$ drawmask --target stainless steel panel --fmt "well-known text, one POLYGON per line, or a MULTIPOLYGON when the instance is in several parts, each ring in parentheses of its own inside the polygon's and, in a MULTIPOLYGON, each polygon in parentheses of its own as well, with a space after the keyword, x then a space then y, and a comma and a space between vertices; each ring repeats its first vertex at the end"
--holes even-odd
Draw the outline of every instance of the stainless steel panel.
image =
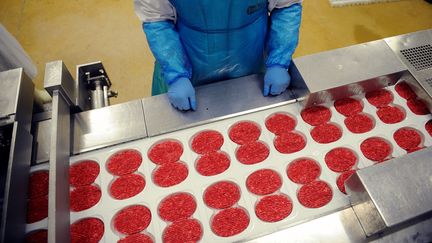
POLYGON ((310 92, 313 93, 355 83, 361 81, 373 79, 384 75, 396 73, 406 70, 406 67, 396 58, 394 53, 383 40, 379 40, 366 43, 314 54, 294 59, 294 63, 302 76, 310 92))
POLYGON ((366 242, 366 238, 362 229, 352 209, 348 208, 326 216, 285 229, 278 232, 249 241, 247 242, 254 243, 269 242, 273 243, 304 242, 318 242, 322 243, 325 242, 334 243, 357 242, 366 242))
POLYGON ((386 228, 392 227, 425 214, 432 211, 432 166, 430 166, 430 155, 432 152, 432 148, 428 148, 417 152, 357 171, 346 183, 351 202, 356 213, 367 235, 371 235, 379 232, 386 228))
POLYGON ((50 155, 50 150, 51 128, 51 119, 47 119, 49 120, 44 120, 40 122, 34 123, 34 136, 36 136, 36 142, 34 148, 32 148, 36 150, 36 154, 35 163, 37 164, 49 161, 50 155))
POLYGON ((412 87, 419 97, 426 101, 430 110, 432 111, 432 68, 420 68, 417 66, 418 62, 425 64, 432 64, 432 53, 429 48, 432 48, 432 29, 429 30, 421 31, 394 37, 386 38, 385 41, 399 59, 408 69, 418 82, 409 82, 410 86, 412 87), (430 47, 426 50, 418 48, 430 47))
POLYGON ((70 237, 69 228, 70 223, 69 202, 69 173, 70 139, 71 130, 70 119, 70 110, 69 106, 58 90, 54 90, 52 98, 52 119, 50 147, 49 176, 49 183, 48 234, 48 242, 52 243, 61 242, 70 242, 70 237))
POLYGON ((16 111, 18 100, 19 87, 22 74, 22 69, 15 69, 7 71, 3 72, 0 72, 0 119, 16 113, 16 111))
POLYGON ((15 121, 19 121, 24 128, 28 131, 30 131, 30 127, 32 116, 33 104, 33 100, 34 86, 31 80, 25 74, 22 68, 20 68, 0 73, 0 120, 4 120, 2 124, 11 122, 15 121), (10 119, 4 119, 11 115, 10 119))
POLYGON ((74 132, 73 143, 73 153, 76 154, 115 144, 146 137, 147 135, 142 104, 140 100, 138 100, 129 102, 102 108, 78 113, 73 115, 73 128, 74 132))
POLYGON ((31 158, 31 151, 32 137, 30 134, 20 122, 14 122, 13 128, 9 160, 7 168, 5 191, 4 199, 2 209, 3 210, 2 214, 1 223, 0 242, 24 242, 25 237, 26 217, 28 180, 31 158))
POLYGON ((69 105, 77 106, 77 91, 75 82, 72 77, 70 73, 63 62, 64 61, 56 61, 50 62, 46 64, 44 82, 44 87, 52 97, 54 90, 59 90, 65 98, 69 105))
POLYGON ((170 105, 168 98, 166 94, 151 97, 143 99, 143 103, 148 135, 153 136, 213 121, 216 119, 221 119, 245 113, 294 102, 296 97, 288 90, 278 96, 264 97, 262 94, 262 87, 263 77, 260 75, 253 75, 240 78, 224 81, 202 86, 196 88, 197 106, 197 111, 180 112, 170 105))
POLYGON ((408 242, 424 243, 428 242, 432 242, 432 219, 430 216, 429 218, 421 221, 417 223, 398 228, 398 229, 387 232, 384 234, 380 235, 376 238, 369 240, 369 242, 374 243, 386 243, 405 242, 410 243, 408 242))

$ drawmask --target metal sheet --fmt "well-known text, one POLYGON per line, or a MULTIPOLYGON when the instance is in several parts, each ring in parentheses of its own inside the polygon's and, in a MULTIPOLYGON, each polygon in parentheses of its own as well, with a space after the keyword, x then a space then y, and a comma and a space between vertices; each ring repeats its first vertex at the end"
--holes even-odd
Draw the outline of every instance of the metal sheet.
POLYGON ((379 40, 370 42, 310 55, 294 59, 294 63, 307 85, 311 93, 317 92, 362 81, 376 78, 384 75, 396 73, 406 70, 406 67, 396 58, 394 53, 383 40, 379 40))
POLYGON ((413 65, 420 63, 432 65, 432 51, 430 51, 432 47, 432 30, 424 30, 426 31, 421 31, 394 37, 386 38, 385 41, 398 58, 407 68, 415 78, 418 81, 407 80, 410 85, 419 97, 423 99, 427 104, 430 110, 432 111, 432 101, 430 97, 432 97, 432 68, 420 69, 413 65), (423 49, 426 45, 429 47, 429 51, 423 49), (408 58, 403 54, 408 52, 408 58), (417 55, 421 53, 421 57, 417 55))
POLYGON ((129 102, 79 113, 73 115, 73 153, 76 154, 111 145, 146 137, 147 136, 147 132, 144 119, 144 113, 141 101, 139 100, 129 102))
POLYGON ((33 100, 34 86, 31 80, 25 74, 22 68, 17 69, 11 70, 4 72, 0 72, 0 120, 4 119, 4 121, 0 123, 2 124, 9 123, 15 121, 20 122, 22 127, 24 127, 29 132, 31 123, 33 106, 33 100), (8 116, 12 116, 12 119, 5 119, 8 116))
POLYGON ((52 243, 59 242, 70 242, 70 234, 69 227, 70 223, 69 202, 69 167, 70 145, 70 127, 70 111, 69 106, 58 90, 54 90, 52 98, 52 119, 50 147, 49 181, 48 230, 48 242, 52 243))
POLYGON ((0 234, 0 242, 24 242, 25 235, 27 199, 28 193, 27 195, 28 182, 31 158, 31 152, 32 136, 20 123, 15 122, 13 126, 12 138, 10 152, 9 160, 7 168, 5 191, 5 194, 2 209, 3 211, 1 221, 2 228, 0 234))
POLYGON ((275 233, 252 240, 247 242, 252 243, 270 242, 274 243, 301 242, 329 242, 334 243, 357 242, 366 242, 366 238, 360 224, 358 222, 352 209, 348 208, 326 216, 285 229, 275 233))
POLYGON ((10 71, 0 72, 0 87, 1 85, 0 94, 0 118, 6 117, 16 113, 16 109, 18 101, 19 87, 22 73, 22 69, 15 69, 10 71))
POLYGON ((33 148, 36 152, 36 158, 34 159, 36 164, 37 164, 49 161, 50 155, 50 148, 51 126, 51 119, 47 119, 49 120, 44 120, 33 124, 34 136, 36 136, 36 141, 33 148))
POLYGON ((361 169, 346 182, 348 192, 354 209, 368 236, 372 235, 386 228, 392 227, 432 211, 432 168, 430 165, 430 155, 432 152, 432 148, 428 148, 381 164, 361 169))
POLYGON ((252 75, 240 78, 224 81, 202 86, 196 88, 197 103, 198 105, 196 111, 181 112, 172 107, 169 102, 166 94, 151 97, 143 99, 143 103, 146 120, 148 135, 153 136, 213 121, 237 115, 246 112, 251 112, 289 103, 294 102, 296 97, 289 90, 278 96, 264 97, 262 94, 262 83, 263 77, 260 75, 252 75))

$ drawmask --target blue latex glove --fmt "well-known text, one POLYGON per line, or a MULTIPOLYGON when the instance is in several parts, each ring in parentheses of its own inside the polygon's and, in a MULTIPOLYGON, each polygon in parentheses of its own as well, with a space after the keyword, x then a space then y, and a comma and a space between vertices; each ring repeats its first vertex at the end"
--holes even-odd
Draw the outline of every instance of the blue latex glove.
POLYGON ((196 110, 196 104, 195 91, 189 79, 183 77, 178 79, 169 85, 168 92, 167 94, 170 102, 174 107, 180 110, 196 110))
POLYGON ((286 89, 289 85, 291 80, 290 76, 285 68, 280 66, 278 66, 268 67, 264 78, 264 90, 263 92, 264 96, 268 96, 269 94, 274 95, 278 95, 285 91, 286 89))

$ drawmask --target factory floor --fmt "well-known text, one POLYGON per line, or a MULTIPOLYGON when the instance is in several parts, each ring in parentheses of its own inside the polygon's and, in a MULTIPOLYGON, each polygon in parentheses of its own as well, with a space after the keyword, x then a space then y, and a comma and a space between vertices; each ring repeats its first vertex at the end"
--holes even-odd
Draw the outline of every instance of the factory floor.
MULTIPOLYGON (((102 61, 113 83, 112 89, 119 92, 119 97, 112 102, 119 103, 151 95, 151 82, 154 59, 148 47, 139 21, 134 12, 132 0, 109 0, 99 1, 77 0, 0 0, 0 21, 18 40, 33 60, 38 69, 38 75, 34 81, 37 88, 42 88, 45 62, 62 59, 75 77, 75 65, 98 60, 102 61)), ((295 54, 296 57, 406 33, 432 28, 432 4, 428 4, 423 0, 409 0, 367 5, 336 8, 331 7, 328 0, 308 0, 303 3, 304 9, 300 37, 300 43, 295 54)))

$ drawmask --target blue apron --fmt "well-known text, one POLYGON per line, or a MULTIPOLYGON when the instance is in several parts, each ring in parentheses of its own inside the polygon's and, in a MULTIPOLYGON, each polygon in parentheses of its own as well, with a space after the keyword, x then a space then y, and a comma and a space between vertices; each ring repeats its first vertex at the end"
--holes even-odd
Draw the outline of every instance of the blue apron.
MULTIPOLYGON (((197 86, 217 81, 239 77, 259 72, 264 64, 264 48, 268 25, 267 0, 169 0, 175 8, 177 13, 176 27, 186 53, 192 66, 192 85, 197 86)), ((160 67, 156 62, 153 80, 152 95, 167 92, 167 86, 162 77, 160 67)))

